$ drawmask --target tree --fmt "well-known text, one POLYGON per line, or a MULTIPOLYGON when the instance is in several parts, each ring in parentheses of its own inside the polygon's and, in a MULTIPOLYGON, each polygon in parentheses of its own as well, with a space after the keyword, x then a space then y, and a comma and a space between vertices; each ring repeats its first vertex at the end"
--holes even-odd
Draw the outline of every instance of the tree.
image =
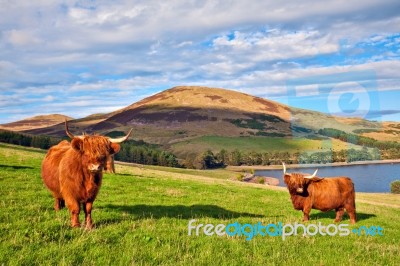
POLYGON ((227 163, 228 159, 228 152, 224 149, 221 150, 221 151, 216 154, 216 158, 218 162, 219 162, 223 165, 225 165, 227 163))
POLYGON ((264 152, 262 155, 262 165, 270 165, 271 163, 271 154, 268 152, 264 152))
POLYGON ((241 165, 241 159, 242 155, 240 151, 236 149, 235 150, 229 153, 228 160, 228 164, 230 165, 237 166, 241 165))

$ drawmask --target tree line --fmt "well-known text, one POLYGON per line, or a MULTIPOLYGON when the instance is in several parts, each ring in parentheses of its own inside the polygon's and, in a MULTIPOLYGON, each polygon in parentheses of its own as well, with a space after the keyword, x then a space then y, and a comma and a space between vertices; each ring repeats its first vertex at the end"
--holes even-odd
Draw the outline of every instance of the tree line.
MULTIPOLYGON (((175 155, 169 152, 160 150, 156 145, 152 145, 142 141, 129 140, 121 144, 120 152, 115 155, 115 159, 120 161, 144 164, 165 166, 176 167, 180 166, 175 155)), ((44 136, 34 136, 8 131, 0 131, 0 142, 23 146, 44 149, 48 149, 54 145, 58 144, 63 139, 54 137, 44 136)))
POLYGON ((279 165, 283 162, 290 164, 321 164, 337 162, 347 162, 362 161, 400 158, 400 154, 398 153, 386 154, 386 156, 382 156, 381 152, 377 147, 370 150, 366 147, 364 147, 360 150, 352 149, 336 151, 328 150, 330 151, 312 152, 295 152, 281 151, 259 152, 252 151, 250 152, 245 152, 237 150, 227 151, 223 149, 215 154, 210 150, 201 153, 196 156, 188 156, 184 163, 187 168, 204 169, 211 169, 221 167, 228 165, 236 166, 245 165, 279 165))
MULTIPOLYGON (((177 157, 173 153, 162 150, 156 145, 149 144, 143 141, 129 140, 121 144, 121 151, 115 155, 115 159, 121 161, 142 164, 156 165, 174 167, 183 167, 199 169, 211 169, 221 167, 228 165, 236 166, 243 165, 280 165, 282 161, 291 164, 301 164, 343 162, 348 162, 372 160, 387 159, 396 159, 400 158, 400 144, 396 142, 390 142, 378 141, 370 138, 347 133, 336 129, 325 128, 319 130, 319 134, 355 144, 364 146, 361 150, 351 149, 338 151, 304 152, 273 151, 259 152, 252 151, 248 152, 238 150, 228 151, 224 149, 216 153, 209 150, 196 155, 187 156, 182 165, 178 161, 177 157)), ((8 131, 0 131, 0 142, 30 147, 34 147, 43 149, 47 149, 63 140, 60 138, 51 137, 45 136, 34 136, 8 131)))
POLYGON ((142 141, 129 140, 120 144, 121 148, 119 152, 114 155, 115 160, 134 163, 151 165, 155 165, 173 167, 181 167, 178 162, 177 158, 173 153, 161 150, 154 145, 149 144, 142 141))
POLYGON ((345 142, 351 143, 357 145, 364 146, 372 148, 377 148, 381 150, 398 149, 400 149, 400 143, 393 141, 379 141, 375 139, 369 137, 361 136, 355 134, 347 133, 343 131, 331 128, 323 128, 318 131, 318 134, 329 137, 341 140, 345 142))
POLYGON ((0 142, 29 147, 33 147, 43 149, 48 149, 52 146, 58 143, 60 140, 59 138, 55 138, 46 136, 32 136, 18 133, 9 131, 0 131, 0 142))

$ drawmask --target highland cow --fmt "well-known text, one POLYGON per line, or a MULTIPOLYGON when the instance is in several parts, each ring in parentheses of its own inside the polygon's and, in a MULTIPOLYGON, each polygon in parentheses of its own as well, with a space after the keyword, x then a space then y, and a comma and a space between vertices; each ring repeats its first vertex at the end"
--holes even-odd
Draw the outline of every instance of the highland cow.
POLYGON ((42 178, 44 183, 52 194, 55 200, 54 207, 56 211, 61 209, 66 205, 71 214, 71 223, 72 227, 80 227, 79 216, 81 203, 85 214, 86 229, 91 229, 93 226, 91 215, 92 206, 100 188, 102 181, 103 174, 102 172, 106 165, 108 158, 120 150, 120 143, 126 140, 131 135, 132 128, 126 136, 119 138, 113 138, 97 135, 89 135, 75 136, 69 132, 67 121, 65 121, 66 134, 72 138, 71 143, 65 140, 54 146, 49 150, 42 164, 42 178))
POLYGON ((288 188, 293 206, 297 210, 302 210, 304 215, 303 221, 308 221, 311 209, 316 209, 324 212, 334 209, 336 212, 335 222, 340 222, 344 213, 345 209, 350 217, 350 221, 353 225, 356 221, 355 192, 354 185, 351 179, 347 177, 321 178, 316 176, 317 170, 316 170, 313 175, 309 175, 298 173, 287 173, 285 165, 283 162, 284 181, 288 188))

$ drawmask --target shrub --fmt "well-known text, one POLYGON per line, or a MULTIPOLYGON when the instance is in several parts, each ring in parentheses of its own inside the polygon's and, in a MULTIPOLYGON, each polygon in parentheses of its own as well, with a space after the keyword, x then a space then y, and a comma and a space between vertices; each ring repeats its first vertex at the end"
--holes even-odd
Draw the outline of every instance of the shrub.
POLYGON ((240 173, 236 175, 236 180, 239 181, 243 181, 244 175, 245 174, 240 173))
POLYGON ((257 183, 260 184, 265 184, 265 178, 261 177, 257 177, 256 180, 257 183))
POLYGON ((400 194, 400 180, 396 180, 392 182, 391 183, 391 193, 398 194, 400 194))

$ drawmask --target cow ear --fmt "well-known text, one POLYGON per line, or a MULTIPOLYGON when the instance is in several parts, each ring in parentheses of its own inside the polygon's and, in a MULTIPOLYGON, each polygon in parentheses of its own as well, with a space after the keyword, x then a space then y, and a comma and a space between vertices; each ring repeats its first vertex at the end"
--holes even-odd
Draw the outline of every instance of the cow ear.
POLYGON ((83 140, 79 138, 73 138, 73 140, 71 142, 72 148, 77 151, 82 152, 83 150, 83 140))
POLYGON ((284 181, 287 185, 290 181, 291 175, 289 174, 285 174, 284 177, 284 181))
POLYGON ((110 154, 115 154, 119 152, 120 150, 120 145, 116 143, 111 143, 111 147, 110 154))

